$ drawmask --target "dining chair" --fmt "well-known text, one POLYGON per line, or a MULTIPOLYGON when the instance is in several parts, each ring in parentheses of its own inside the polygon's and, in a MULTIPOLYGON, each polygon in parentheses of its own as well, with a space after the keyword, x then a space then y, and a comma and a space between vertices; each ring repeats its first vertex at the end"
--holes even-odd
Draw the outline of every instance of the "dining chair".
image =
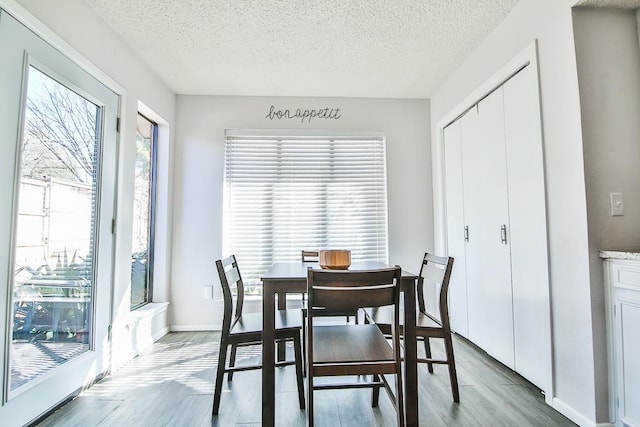
POLYGON ((314 425, 314 392, 320 390, 329 390, 341 388, 372 388, 372 407, 378 406, 380 388, 384 387, 396 409, 397 425, 404 426, 404 406, 402 373, 399 336, 399 301, 401 278, 401 267, 372 270, 326 270, 309 268, 307 278, 308 297, 309 307, 307 315, 307 367, 308 389, 308 411, 309 427, 314 425), (374 324, 341 324, 329 325, 323 322, 315 323, 317 317, 324 316, 326 311, 340 311, 357 310, 362 307, 383 307, 390 307, 393 319, 391 323, 391 341, 387 340, 381 330, 374 324), (366 376, 350 382, 316 382, 315 377, 342 377, 344 376, 366 376), (395 374, 395 392, 385 375, 395 374))
POLYGON ((302 262, 318 262, 319 260, 319 251, 311 250, 302 250, 301 253, 301 258, 302 262))
MULTIPOLYGON (((433 364, 446 364, 448 368, 453 399, 458 404, 460 400, 458 384, 448 306, 448 290, 454 258, 450 257, 441 257, 425 253, 421 264, 417 289, 417 295, 418 303, 416 315, 416 333, 418 341, 423 341, 425 352, 425 358, 418 358, 418 363, 426 363, 429 372, 433 374, 433 364), (440 314, 440 319, 426 311, 424 292, 424 280, 430 281, 440 288, 438 302, 440 314), (430 344, 429 338, 444 339, 445 359, 433 359, 430 344)), ((375 323, 386 336, 391 335, 392 323, 392 313, 386 308, 365 308, 365 323, 375 323)))
MULTIPOLYGON (((214 415, 218 414, 221 396, 223 376, 226 372, 228 381, 232 381, 234 372, 261 369, 262 364, 255 364, 236 366, 236 358, 237 348, 243 346, 262 345, 262 313, 243 313, 244 291, 244 286, 235 255, 231 255, 227 258, 215 261, 223 293, 224 305, 224 310, 212 412, 214 415), (227 352, 230 346, 230 353, 228 367, 226 363, 227 352)), ((302 317, 299 310, 276 310, 275 317, 275 333, 276 341, 293 341, 294 355, 294 361, 286 361, 276 362, 276 366, 282 366, 295 365, 300 409, 305 409, 301 342, 300 335, 302 327, 302 317)))
MULTIPOLYGON (((353 316, 356 324, 359 323, 358 316, 358 310, 353 311, 349 310, 350 311, 325 312, 325 317, 338 317, 345 316, 347 324, 350 320, 350 316, 353 316)), ((301 252, 301 259, 303 263, 315 263, 319 262, 319 251, 315 250, 303 250, 301 252)), ((303 318, 303 327, 302 344, 303 348, 306 348, 306 326, 307 306, 306 293, 302 293, 301 307, 303 318)), ((306 367, 306 351, 303 355, 304 364, 306 367)))

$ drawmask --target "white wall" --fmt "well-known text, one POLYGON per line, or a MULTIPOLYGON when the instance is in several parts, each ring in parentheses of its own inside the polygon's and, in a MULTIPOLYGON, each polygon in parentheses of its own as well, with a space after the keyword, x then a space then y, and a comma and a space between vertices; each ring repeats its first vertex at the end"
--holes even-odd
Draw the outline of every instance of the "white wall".
MULTIPOLYGON (((528 45, 537 39, 538 47, 545 160, 552 310, 554 385, 553 406, 581 425, 591 425, 608 419, 607 413, 602 411, 602 383, 595 387, 594 372, 604 366, 602 360, 594 360, 593 323, 589 261, 585 177, 583 161, 581 121, 572 20, 572 0, 521 0, 509 15, 448 79, 431 98, 431 119, 433 126, 434 193, 435 197, 434 207, 436 248, 442 251, 446 245, 444 237, 441 168, 442 147, 439 130, 444 125, 443 120, 459 107, 462 101, 528 45)), ((598 342, 594 346, 604 346, 605 342, 598 342)))
MULTIPOLYGON (((591 283, 594 337, 596 360, 606 361, 606 340, 603 267, 602 260, 598 258, 598 250, 638 251, 640 247, 640 194, 638 187, 640 183, 640 109, 640 52, 636 17, 634 12, 609 9, 574 9, 573 18, 581 105, 589 237, 589 252, 591 267, 591 283), (610 192, 623 192, 625 211, 624 216, 611 217, 609 197, 610 192)), ((607 370, 600 367, 596 369, 597 413, 607 412, 607 370)))
POLYGON ((154 301, 168 301, 169 289, 169 274, 171 203, 171 135, 175 112, 175 96, 158 78, 123 42, 86 2, 79 0, 42 1, 34 0, 18 0, 18 6, 12 1, 6 1, 8 10, 24 17, 26 26, 38 28, 45 26, 63 40, 61 44, 58 39, 52 41, 54 45, 78 62, 121 96, 121 111, 122 127, 119 144, 118 198, 115 261, 113 324, 113 366, 118 367, 135 355, 139 350, 168 330, 166 312, 161 306, 155 315, 159 318, 151 320, 144 315, 130 315, 130 265, 133 206, 136 124, 136 117, 140 104, 147 114, 161 125, 160 169, 159 214, 156 233, 158 238, 156 263, 161 267, 155 272, 154 301), (141 319, 154 327, 150 328, 136 326, 141 319), (140 330, 145 330, 150 337, 142 338, 140 330), (20 5, 28 12, 23 14, 20 5))
POLYGON ((387 146, 390 262, 417 272, 423 252, 432 249, 433 236, 432 229, 433 222, 430 166, 429 103, 425 100, 320 98, 177 96, 177 129, 175 153, 175 199, 171 305, 170 309, 172 329, 211 329, 219 327, 222 315, 220 303, 210 299, 203 299, 203 286, 220 287, 214 261, 226 255, 221 253, 222 235, 223 148, 225 129, 316 129, 381 131, 386 134, 387 146), (326 120, 316 119, 303 124, 298 120, 269 120, 265 118, 272 104, 278 109, 317 108, 339 108, 342 116, 339 120, 326 120))

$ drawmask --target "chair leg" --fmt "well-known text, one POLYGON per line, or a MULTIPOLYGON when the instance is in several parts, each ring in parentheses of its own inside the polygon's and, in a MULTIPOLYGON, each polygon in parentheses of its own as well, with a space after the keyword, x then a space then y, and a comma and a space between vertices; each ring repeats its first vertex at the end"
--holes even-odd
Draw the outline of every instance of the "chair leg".
POLYGON ((226 340, 221 342, 219 352, 217 371, 214 390, 214 396, 212 414, 217 416, 218 412, 220 403, 223 378, 225 371, 226 358, 227 350, 227 344, 226 340))
MULTIPOLYGON (((431 359, 433 357, 432 356, 429 339, 428 337, 424 337, 423 340, 424 340, 425 354, 427 359, 431 359)), ((433 374, 433 363, 427 363, 428 372, 433 374)))
POLYGON ((403 386, 403 381, 402 377, 403 375, 402 370, 402 366, 400 363, 397 365, 396 376, 396 399, 397 419, 397 423, 399 427, 405 427, 404 401, 403 386))
POLYGON ((314 390, 313 383, 313 377, 312 368, 310 365, 307 371, 307 380, 308 384, 307 391, 307 400, 308 408, 307 406, 308 427, 313 427, 314 423, 314 398, 313 394, 314 390))
POLYGON ((454 402, 459 403, 460 400, 459 395, 459 391, 455 363, 453 347, 452 339, 450 333, 444 338, 445 344, 445 348, 448 364, 452 393, 454 402))
POLYGON ((306 370, 307 366, 306 355, 307 354, 306 337, 307 333, 306 328, 306 317, 303 312, 302 334, 302 344, 303 372, 303 376, 307 377, 306 376, 306 370))
MULTIPOLYGON (((237 348, 237 344, 232 344, 230 353, 229 364, 230 367, 235 367, 237 348)), ((234 372, 230 372, 229 371, 227 380, 232 382, 234 372)))
POLYGON ((296 334, 293 339, 294 339, 294 352, 297 382, 299 402, 299 406, 301 410, 305 410, 304 386, 303 379, 302 360, 302 356, 301 343, 299 334, 296 334))
MULTIPOLYGON (((379 398, 381 385, 374 385, 372 388, 372 406, 373 408, 378 407, 379 402, 379 398)), ((382 381, 379 375, 374 373, 373 377, 373 381, 376 382, 382 381)))

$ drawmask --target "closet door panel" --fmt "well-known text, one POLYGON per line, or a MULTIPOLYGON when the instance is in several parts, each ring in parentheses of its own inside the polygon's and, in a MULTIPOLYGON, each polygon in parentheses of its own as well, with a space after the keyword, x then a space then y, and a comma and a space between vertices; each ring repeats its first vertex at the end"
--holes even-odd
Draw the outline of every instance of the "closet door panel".
POLYGON ((454 257, 454 265, 450 279, 449 296, 449 307, 451 326, 454 331, 463 336, 468 337, 467 308, 467 293, 464 230, 465 225, 464 218, 463 183, 460 121, 456 121, 444 129, 445 175, 445 183, 446 189, 445 198, 447 229, 447 235, 448 255, 454 257))
POLYGON ((515 353, 515 370, 544 390, 549 390, 551 367, 550 307, 545 197, 543 159, 537 77, 533 66, 528 66, 504 84, 505 127, 508 174, 508 193, 511 228, 511 252, 515 353))
POLYGON ((514 367, 513 328, 509 236, 509 217, 507 193, 507 177, 504 132, 504 116, 502 90, 498 89, 489 95, 478 104, 474 121, 462 121, 462 145, 465 221, 469 228, 469 241, 467 245, 467 289, 469 305, 469 337, 494 357, 510 367, 514 367))
POLYGON ((457 121, 460 122, 462 175, 464 186, 463 192, 464 220, 465 226, 468 230, 468 238, 465 242, 465 248, 468 312, 468 338, 484 349, 488 343, 486 337, 488 325, 485 323, 481 284, 481 278, 483 274, 482 243, 478 233, 482 228, 482 190, 483 186, 478 186, 478 176, 482 176, 483 163, 488 163, 486 159, 477 156, 483 154, 483 150, 479 149, 480 143, 477 130, 478 117, 476 108, 473 108, 457 121))

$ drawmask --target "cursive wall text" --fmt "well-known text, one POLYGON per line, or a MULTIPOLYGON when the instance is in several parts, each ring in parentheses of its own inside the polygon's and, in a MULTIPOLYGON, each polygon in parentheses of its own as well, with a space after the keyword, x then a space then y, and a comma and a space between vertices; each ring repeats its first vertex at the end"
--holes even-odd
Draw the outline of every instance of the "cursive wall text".
POLYGON ((307 109, 301 109, 291 110, 287 109, 281 110, 277 110, 273 104, 265 118, 272 120, 277 119, 299 119, 303 124, 306 120, 309 124, 313 118, 330 120, 328 119, 339 120, 342 116, 339 108, 307 109))

